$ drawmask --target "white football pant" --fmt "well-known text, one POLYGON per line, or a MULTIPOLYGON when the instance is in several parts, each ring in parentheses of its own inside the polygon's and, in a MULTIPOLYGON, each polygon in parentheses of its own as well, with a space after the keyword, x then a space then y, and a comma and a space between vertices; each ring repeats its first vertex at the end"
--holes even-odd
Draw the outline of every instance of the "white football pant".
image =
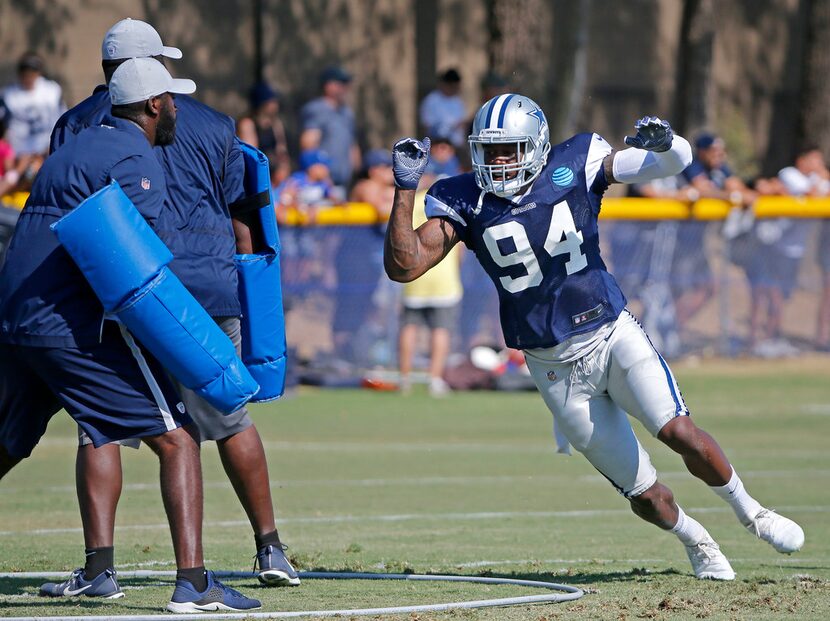
POLYGON ((589 354, 571 363, 556 363, 545 359, 539 350, 525 354, 528 367, 543 398, 554 417, 557 429, 625 497, 638 496, 656 483, 657 475, 648 455, 635 436, 626 413, 638 419, 654 437, 666 423, 678 416, 689 415, 688 410, 672 373, 634 317, 625 309, 616 321, 610 334, 589 354))

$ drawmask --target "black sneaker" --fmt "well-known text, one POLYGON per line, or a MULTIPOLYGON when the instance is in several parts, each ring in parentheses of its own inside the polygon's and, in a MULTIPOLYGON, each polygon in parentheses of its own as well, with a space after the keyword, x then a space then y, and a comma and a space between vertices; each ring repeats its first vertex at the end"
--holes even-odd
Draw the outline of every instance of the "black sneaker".
POLYGON ((256 559, 256 563, 259 567, 258 580, 263 584, 269 586, 298 586, 300 583, 300 579, 296 571, 286 557, 283 551, 288 547, 283 544, 269 545, 264 546, 257 551, 256 559))

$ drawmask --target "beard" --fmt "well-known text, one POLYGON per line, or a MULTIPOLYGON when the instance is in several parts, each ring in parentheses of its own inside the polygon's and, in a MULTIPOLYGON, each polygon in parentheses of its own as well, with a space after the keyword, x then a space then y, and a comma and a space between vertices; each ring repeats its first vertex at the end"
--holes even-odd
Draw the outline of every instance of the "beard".
POLYGON ((158 146, 164 146, 172 144, 175 140, 176 126, 176 116, 165 107, 161 109, 156 130, 156 137, 155 144, 158 146))

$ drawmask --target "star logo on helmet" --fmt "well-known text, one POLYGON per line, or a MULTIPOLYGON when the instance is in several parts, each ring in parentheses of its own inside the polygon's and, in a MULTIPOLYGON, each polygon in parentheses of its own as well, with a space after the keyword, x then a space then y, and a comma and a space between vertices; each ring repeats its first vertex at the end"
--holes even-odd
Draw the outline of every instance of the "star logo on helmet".
POLYGON ((539 128, 543 127, 545 123, 545 119, 544 114, 540 108, 537 108, 531 112, 526 113, 530 116, 536 117, 539 123, 539 128))

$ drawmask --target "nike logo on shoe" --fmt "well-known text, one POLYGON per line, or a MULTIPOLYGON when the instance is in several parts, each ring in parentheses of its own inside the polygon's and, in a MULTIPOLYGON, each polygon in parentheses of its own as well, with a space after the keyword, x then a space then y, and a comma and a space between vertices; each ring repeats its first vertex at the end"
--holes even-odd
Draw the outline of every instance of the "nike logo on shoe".
POLYGON ((71 589, 68 585, 63 591, 64 595, 71 596, 79 595, 88 589, 91 588, 92 584, 90 584, 75 590, 71 589))

